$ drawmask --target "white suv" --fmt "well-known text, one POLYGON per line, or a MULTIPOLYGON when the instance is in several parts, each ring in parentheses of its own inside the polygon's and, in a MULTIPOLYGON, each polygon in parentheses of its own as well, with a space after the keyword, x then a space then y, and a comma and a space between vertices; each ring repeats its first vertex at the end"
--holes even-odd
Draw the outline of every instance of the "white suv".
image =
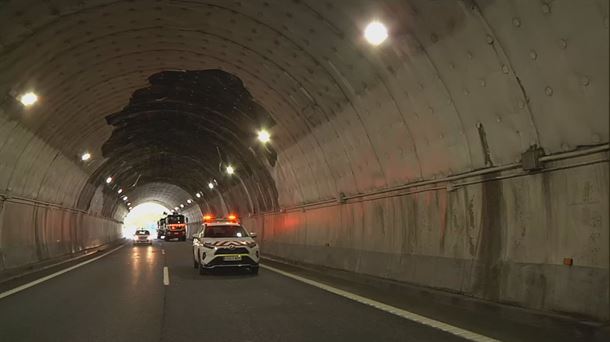
POLYGON ((206 274, 208 270, 225 267, 245 268, 249 269, 251 273, 258 274, 260 256, 258 244, 253 239, 257 234, 247 232, 245 228, 235 221, 224 221, 220 220, 213 222, 206 222, 202 226, 193 236, 193 256, 194 268, 198 268, 201 275, 206 274))

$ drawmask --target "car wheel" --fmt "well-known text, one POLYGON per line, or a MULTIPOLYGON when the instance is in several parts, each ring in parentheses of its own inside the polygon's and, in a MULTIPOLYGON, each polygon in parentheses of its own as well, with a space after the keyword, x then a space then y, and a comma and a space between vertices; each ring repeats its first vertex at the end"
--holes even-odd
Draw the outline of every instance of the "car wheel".
POLYGON ((207 271, 203 266, 203 263, 201 262, 201 258, 199 254, 198 257, 198 264, 199 274, 201 275, 205 275, 208 273, 208 269, 207 271))
MULTIPOLYGON (((196 258, 194 256, 193 258, 193 264, 195 269, 197 269, 199 266, 199 264, 196 258)), ((193 251, 193 255, 195 253, 194 249, 193 251)))
POLYGON ((256 267, 251 267, 250 270, 251 274, 256 275, 258 274, 259 268, 258 266, 254 266, 256 267))

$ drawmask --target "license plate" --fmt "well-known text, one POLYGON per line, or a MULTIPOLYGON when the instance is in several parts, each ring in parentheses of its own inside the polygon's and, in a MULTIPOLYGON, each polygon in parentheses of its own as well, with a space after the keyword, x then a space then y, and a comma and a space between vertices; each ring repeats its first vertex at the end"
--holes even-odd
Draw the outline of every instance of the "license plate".
POLYGON ((223 259, 225 261, 238 261, 242 259, 243 258, 239 255, 233 255, 229 256, 224 256, 223 259))

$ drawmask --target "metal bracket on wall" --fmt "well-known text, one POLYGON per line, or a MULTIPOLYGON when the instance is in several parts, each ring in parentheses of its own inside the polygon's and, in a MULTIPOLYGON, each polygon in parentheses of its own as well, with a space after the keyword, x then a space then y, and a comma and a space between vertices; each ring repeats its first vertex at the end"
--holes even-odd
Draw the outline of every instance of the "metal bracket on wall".
POLYGON ((337 196, 337 203, 343 204, 346 203, 346 196, 343 192, 339 192, 337 196))
POLYGON ((521 165, 523 170, 528 171, 534 171, 539 170, 543 168, 543 162, 539 159, 544 156, 544 150, 536 145, 532 145, 530 148, 521 155, 521 165))

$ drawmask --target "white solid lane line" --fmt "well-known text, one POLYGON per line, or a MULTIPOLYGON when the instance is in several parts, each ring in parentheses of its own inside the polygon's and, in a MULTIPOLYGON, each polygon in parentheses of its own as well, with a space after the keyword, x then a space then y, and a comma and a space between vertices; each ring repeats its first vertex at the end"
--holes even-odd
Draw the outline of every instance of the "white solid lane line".
POLYGON ((337 295, 365 304, 400 317, 431 327, 438 329, 443 331, 472 341, 483 342, 498 342, 498 340, 485 336, 426 317, 395 307, 343 290, 312 280, 268 266, 261 264, 261 267, 302 282, 319 288, 337 295))
POLYGON ((170 284, 169 275, 169 271, 167 266, 164 266, 163 271, 163 283, 166 287, 167 286, 170 284))
POLYGON ((0 294, 0 299, 11 295, 29 288, 63 274, 97 260, 112 253, 121 248, 125 246, 125 244, 122 245, 107 252, 101 255, 85 261, 70 267, 30 282, 7 291, 0 294))

